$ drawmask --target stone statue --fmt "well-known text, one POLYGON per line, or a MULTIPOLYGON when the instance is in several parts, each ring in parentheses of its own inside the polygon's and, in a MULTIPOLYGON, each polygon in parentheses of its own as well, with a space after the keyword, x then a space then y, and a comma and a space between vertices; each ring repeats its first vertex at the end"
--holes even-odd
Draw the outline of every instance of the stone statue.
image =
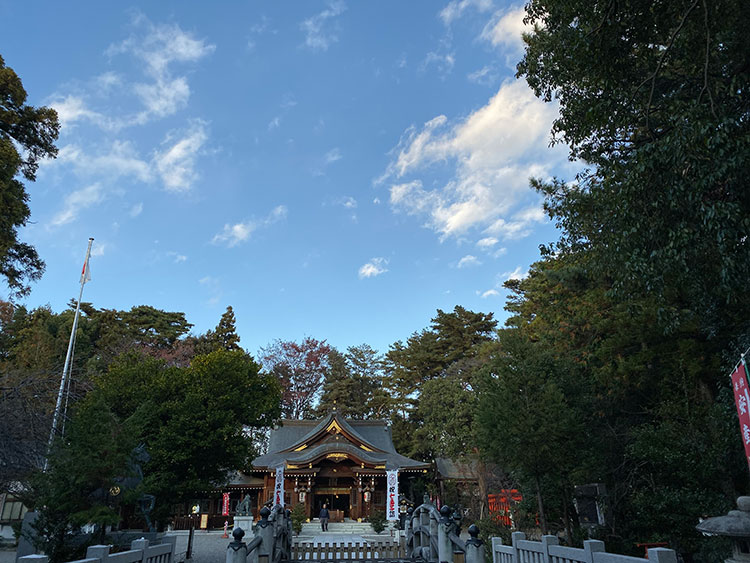
POLYGON ((251 504, 250 495, 246 494, 244 498, 238 505, 236 509, 236 516, 252 516, 251 509, 251 504))

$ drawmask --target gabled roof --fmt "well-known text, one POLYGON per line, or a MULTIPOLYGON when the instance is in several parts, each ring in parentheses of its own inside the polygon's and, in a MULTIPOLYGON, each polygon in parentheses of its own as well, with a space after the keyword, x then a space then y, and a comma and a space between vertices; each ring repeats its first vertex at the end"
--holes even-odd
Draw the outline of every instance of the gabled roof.
POLYGON ((388 424, 381 420, 360 420, 344 419, 335 411, 320 420, 282 420, 280 427, 272 430, 269 441, 269 452, 253 460, 252 464, 255 469, 270 469, 283 465, 309 465, 326 458, 339 459, 345 457, 359 464, 386 469, 409 468, 413 469, 428 468, 429 464, 410 459, 396 452, 388 424))

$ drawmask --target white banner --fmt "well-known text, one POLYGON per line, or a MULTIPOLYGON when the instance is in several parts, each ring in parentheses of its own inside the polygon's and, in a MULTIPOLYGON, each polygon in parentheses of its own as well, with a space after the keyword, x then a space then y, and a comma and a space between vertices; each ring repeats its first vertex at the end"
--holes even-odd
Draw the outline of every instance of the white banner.
POLYGON ((275 492, 275 503, 273 504, 284 506, 284 468, 285 467, 281 466, 276 469, 275 492))
POLYGON ((387 489, 386 512, 388 521, 395 521, 399 520, 398 509, 398 470, 390 470, 386 472, 387 489))

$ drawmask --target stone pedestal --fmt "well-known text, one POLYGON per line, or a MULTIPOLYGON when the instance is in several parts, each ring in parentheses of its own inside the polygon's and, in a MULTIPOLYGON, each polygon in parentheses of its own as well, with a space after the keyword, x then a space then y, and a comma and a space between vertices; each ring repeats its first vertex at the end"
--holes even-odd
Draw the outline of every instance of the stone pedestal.
POLYGON ((233 528, 241 528, 245 533, 245 537, 252 536, 253 534, 252 530, 253 516, 234 516, 233 528))

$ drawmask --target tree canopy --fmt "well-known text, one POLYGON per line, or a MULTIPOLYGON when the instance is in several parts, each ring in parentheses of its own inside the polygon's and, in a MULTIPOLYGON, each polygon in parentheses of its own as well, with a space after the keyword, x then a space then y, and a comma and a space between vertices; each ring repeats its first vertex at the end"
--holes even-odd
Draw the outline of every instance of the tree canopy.
POLYGON ((37 108, 26 104, 27 94, 20 79, 12 68, 5 66, 5 60, 0 55, 0 210, 0 274, 6 282, 11 297, 26 296, 30 290, 29 283, 40 278, 44 270, 44 264, 33 246, 18 240, 18 228, 25 226, 30 216, 28 204, 29 197, 22 182, 18 179, 19 175, 29 181, 33 181, 41 158, 54 158, 58 152, 54 144, 59 134, 59 123, 55 109, 44 107, 37 108))

